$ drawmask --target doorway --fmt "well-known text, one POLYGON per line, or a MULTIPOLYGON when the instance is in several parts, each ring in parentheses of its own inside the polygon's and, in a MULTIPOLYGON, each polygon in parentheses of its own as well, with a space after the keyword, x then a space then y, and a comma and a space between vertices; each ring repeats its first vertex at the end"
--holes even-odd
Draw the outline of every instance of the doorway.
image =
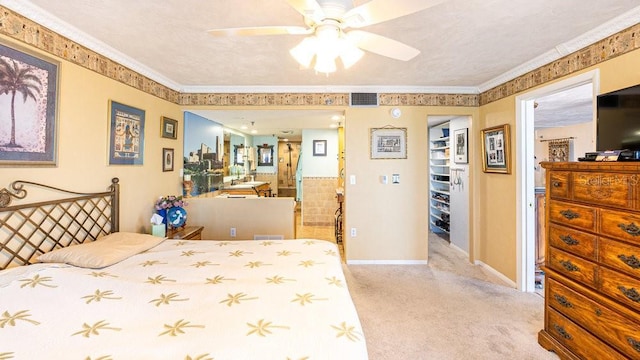
POLYGON ((465 254, 466 258, 471 259, 470 228, 471 210, 470 195, 470 180, 469 151, 472 147, 472 138, 471 133, 472 117, 467 115, 436 116, 432 115, 427 117, 429 152, 428 166, 429 172, 429 190, 428 211, 430 233, 436 234, 447 242, 449 246, 465 254))
MULTIPOLYGON (((555 94, 586 84, 591 84, 592 96, 594 100, 599 92, 599 72, 598 69, 540 88, 516 97, 516 135, 515 148, 517 161, 516 172, 517 187, 516 191, 517 206, 517 288, 522 291, 531 292, 536 291, 535 281, 536 245, 535 179, 537 163, 535 156, 535 105, 536 99, 555 94)), ((592 101, 593 127, 593 134, 592 143, 595 144, 595 101, 592 101)))

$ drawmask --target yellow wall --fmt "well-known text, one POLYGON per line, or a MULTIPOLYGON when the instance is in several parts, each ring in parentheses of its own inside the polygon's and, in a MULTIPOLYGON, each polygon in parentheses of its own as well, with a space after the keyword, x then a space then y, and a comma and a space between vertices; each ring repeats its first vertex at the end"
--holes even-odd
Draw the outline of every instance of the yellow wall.
MULTIPOLYGON (((486 264, 515 281, 517 277, 516 250, 516 181, 515 168, 517 164, 513 143, 518 125, 515 121, 515 96, 511 96, 480 107, 479 121, 472 135, 479 138, 480 129, 502 124, 511 124, 512 154, 512 174, 508 175, 498 174, 486 174, 481 171, 476 171, 474 207, 475 212, 474 221, 476 241, 475 245, 476 259, 486 264)), ((597 68, 600 72, 600 94, 635 85, 640 83, 640 50, 636 50, 612 59, 573 75, 574 76, 597 68)), ((481 164, 480 145, 479 141, 474 147, 474 164, 481 164)), ((563 80, 567 77, 557 80, 563 80)))
POLYGON ((350 108, 346 109, 345 138, 346 174, 345 179, 345 234, 344 238, 346 258, 351 261, 410 261, 422 262, 428 258, 428 137, 427 116, 432 115, 470 115, 477 118, 477 108, 445 107, 402 107, 402 116, 396 120, 389 115, 389 106, 377 108, 350 108), (370 129, 383 127, 388 125, 407 128, 407 160, 370 160, 370 129), (382 184, 379 177, 386 174, 389 178, 395 173, 400 174, 400 184, 382 184), (350 237, 350 228, 357 228, 357 237, 350 237), (354 174, 356 178, 356 185, 351 185, 349 179, 354 174))
MULTIPOLYGON (((181 193, 179 166, 172 172, 161 172, 161 155, 163 147, 175 148, 175 159, 182 159, 182 107, 117 82, 62 60, 60 81, 58 168, 0 168, 0 186, 4 187, 17 178, 83 191, 95 191, 107 187, 110 177, 119 176, 122 186, 122 231, 148 231, 153 202, 158 196, 181 193), (144 166, 108 166, 108 103, 110 99, 146 110, 144 166), (179 140, 160 138, 160 116, 166 116, 180 120, 179 140)), ((345 251, 348 260, 377 261, 391 260, 408 261, 422 261, 427 259, 428 208, 427 143, 427 116, 432 115, 471 115, 470 139, 479 138, 480 129, 506 123, 512 125, 511 140, 515 140, 515 95, 477 108, 413 106, 400 107, 403 115, 398 119, 390 118, 389 107, 365 108, 345 108, 345 161, 346 165, 345 204, 345 251), (404 160, 370 160, 369 129, 389 125, 408 128, 408 158, 404 160), (381 185, 379 176, 400 173, 400 185, 381 185), (357 185, 349 185, 349 175, 356 175, 357 185), (357 227, 357 237, 350 237, 349 229, 357 227)), ((515 152, 512 153, 513 174, 484 174, 481 170, 480 141, 470 141, 472 147, 471 176, 472 259, 482 261, 511 279, 516 280, 516 200, 515 152)), ((640 49, 597 65, 601 72, 601 93, 640 83, 640 49)), ((279 107, 279 108, 309 109, 313 107, 279 107)), ((234 110, 229 105, 217 109, 234 110)), ((259 107, 266 110, 278 107, 259 107)))
MULTIPOLYGON (((109 186, 111 177, 119 177, 121 186, 121 231, 148 231, 152 209, 155 199, 162 195, 181 193, 181 180, 177 166, 174 172, 162 172, 162 147, 175 148, 175 159, 182 159, 182 141, 160 138, 160 116, 166 116, 176 119, 182 119, 182 114, 179 106, 142 92, 66 61, 62 61, 60 67, 58 146, 58 166, 47 168, 0 168, 0 188, 5 187, 12 181, 19 179, 39 182, 66 189, 90 192, 103 191, 109 186), (108 166, 108 131, 109 103, 110 99, 124 104, 146 110, 145 133, 144 166, 108 166)), ((182 128, 180 124, 179 137, 181 138, 182 128)))

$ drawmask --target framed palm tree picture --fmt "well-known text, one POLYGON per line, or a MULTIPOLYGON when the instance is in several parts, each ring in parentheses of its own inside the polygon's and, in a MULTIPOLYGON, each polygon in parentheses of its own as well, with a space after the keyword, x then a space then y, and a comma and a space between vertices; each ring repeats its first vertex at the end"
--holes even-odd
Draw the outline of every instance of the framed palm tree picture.
POLYGON ((57 126, 59 69, 60 62, 15 45, 0 41, 0 166, 57 166, 57 126))

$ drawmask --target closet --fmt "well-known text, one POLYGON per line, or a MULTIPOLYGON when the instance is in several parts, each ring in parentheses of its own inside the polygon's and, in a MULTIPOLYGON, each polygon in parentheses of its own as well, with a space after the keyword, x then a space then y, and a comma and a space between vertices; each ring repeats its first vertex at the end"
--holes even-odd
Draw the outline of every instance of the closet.
POLYGON ((429 161, 428 165, 429 177, 429 197, 428 201, 429 219, 429 230, 433 233, 437 234, 464 253, 469 254, 469 228, 470 202, 469 161, 471 157, 470 132, 471 116, 430 116, 428 120, 429 126, 428 136, 429 146, 429 161))
POLYGON ((430 128, 429 134, 430 148, 429 172, 430 184, 429 216, 430 230, 434 233, 448 235, 450 232, 450 151, 449 122, 444 123, 430 128))

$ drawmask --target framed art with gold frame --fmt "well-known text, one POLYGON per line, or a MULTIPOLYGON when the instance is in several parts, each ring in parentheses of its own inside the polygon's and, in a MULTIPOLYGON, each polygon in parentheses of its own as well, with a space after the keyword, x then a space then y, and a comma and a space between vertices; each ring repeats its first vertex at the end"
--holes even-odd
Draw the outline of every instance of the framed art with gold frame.
POLYGON ((177 139, 177 135, 178 121, 163 116, 161 119, 161 136, 164 138, 177 139))
POLYGON ((483 159, 483 171, 487 173, 499 173, 510 174, 510 133, 508 124, 496 126, 481 130, 482 149, 483 159))
POLYGON ((174 149, 172 148, 163 148, 162 156, 163 158, 163 164, 162 168, 163 172, 169 172, 174 170, 174 149))

